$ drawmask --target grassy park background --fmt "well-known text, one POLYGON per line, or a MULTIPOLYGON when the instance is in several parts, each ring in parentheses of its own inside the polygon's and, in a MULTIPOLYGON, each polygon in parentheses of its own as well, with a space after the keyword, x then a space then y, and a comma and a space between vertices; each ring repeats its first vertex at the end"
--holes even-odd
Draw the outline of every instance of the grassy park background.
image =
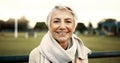
MULTIPOLYGON (((39 45, 41 40, 45 33, 46 32, 43 32, 37 33, 37 38, 32 37, 32 36, 28 38, 25 38, 25 33, 19 33, 18 38, 14 38, 14 33, 11 32, 7 33, 3 32, 3 34, 1 31, 0 36, 0 56, 6 56, 10 55, 8 56, 13 55, 11 56, 20 55, 29 55, 30 51, 34 48, 39 45)), ((84 42, 84 44, 94 52, 105 51, 120 51, 120 37, 110 37, 94 35, 95 36, 85 35, 78 35, 84 42)), ((103 58, 89 59, 89 63, 120 63, 120 57, 114 58, 114 57, 112 58, 103 58)))

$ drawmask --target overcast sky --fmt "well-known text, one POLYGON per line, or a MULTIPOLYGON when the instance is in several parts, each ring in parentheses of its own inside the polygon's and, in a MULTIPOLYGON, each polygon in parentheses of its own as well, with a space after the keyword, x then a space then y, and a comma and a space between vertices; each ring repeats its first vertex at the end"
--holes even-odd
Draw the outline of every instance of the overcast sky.
POLYGON ((81 22, 83 22, 87 27, 89 22, 92 22, 93 26, 96 27, 97 27, 97 23, 101 20, 105 18, 114 18, 118 20, 119 22, 120 20, 120 0, 0 0, 0 19, 5 20, 6 20, 11 17, 12 18, 20 18, 22 16, 26 16, 27 19, 30 20, 30 25, 34 26, 35 22, 40 21, 46 21, 46 18, 51 9, 56 5, 63 4, 61 5, 66 5, 73 8, 76 13, 78 17, 78 21, 81 22))

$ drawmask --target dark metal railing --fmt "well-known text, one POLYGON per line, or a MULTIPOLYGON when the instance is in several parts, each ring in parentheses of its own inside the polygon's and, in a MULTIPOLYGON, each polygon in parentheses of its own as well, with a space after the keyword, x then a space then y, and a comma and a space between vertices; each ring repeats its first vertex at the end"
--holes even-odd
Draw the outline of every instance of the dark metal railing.
MULTIPOLYGON (((27 54, 26 56, 24 55, 22 56, 0 56, 0 63, 3 62, 1 63, 5 62, 6 63, 7 62, 11 63, 12 61, 12 63, 16 62, 14 63, 19 62, 28 62, 29 56, 27 54)), ((112 52, 93 52, 90 54, 88 56, 89 59, 96 58, 105 58, 110 57, 108 58, 113 57, 120 57, 120 51, 116 51, 112 52)))
POLYGON ((90 53, 88 57, 89 59, 94 58, 101 58, 114 57, 120 57, 120 51, 115 51, 113 52, 93 52, 91 55, 90 53))
POLYGON ((7 62, 11 63, 16 62, 28 62, 28 60, 29 56, 25 55, 27 56, 24 55, 22 56, 0 56, 0 63, 3 62, 7 62))

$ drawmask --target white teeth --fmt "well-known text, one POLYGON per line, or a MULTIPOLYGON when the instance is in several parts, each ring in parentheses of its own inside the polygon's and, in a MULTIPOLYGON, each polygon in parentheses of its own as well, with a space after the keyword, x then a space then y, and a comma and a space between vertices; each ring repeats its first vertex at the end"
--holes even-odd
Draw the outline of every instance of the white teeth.
POLYGON ((55 33, 62 34, 67 34, 67 32, 57 32, 55 33))

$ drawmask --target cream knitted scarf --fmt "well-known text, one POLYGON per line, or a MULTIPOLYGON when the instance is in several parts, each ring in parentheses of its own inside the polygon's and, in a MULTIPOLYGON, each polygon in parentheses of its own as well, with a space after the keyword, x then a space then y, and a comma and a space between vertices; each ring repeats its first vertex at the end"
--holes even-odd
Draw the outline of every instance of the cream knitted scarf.
POLYGON ((65 50, 61 47, 51 35, 49 31, 43 38, 40 45, 38 47, 39 52, 40 50, 41 56, 41 63, 51 63, 49 62, 56 63, 68 63, 69 61, 73 61, 75 59, 75 55, 78 55, 76 56, 82 59, 86 58, 88 51, 86 53, 85 46, 84 47, 83 43, 79 38, 74 35, 72 37, 72 42, 73 44, 69 49, 65 50))

